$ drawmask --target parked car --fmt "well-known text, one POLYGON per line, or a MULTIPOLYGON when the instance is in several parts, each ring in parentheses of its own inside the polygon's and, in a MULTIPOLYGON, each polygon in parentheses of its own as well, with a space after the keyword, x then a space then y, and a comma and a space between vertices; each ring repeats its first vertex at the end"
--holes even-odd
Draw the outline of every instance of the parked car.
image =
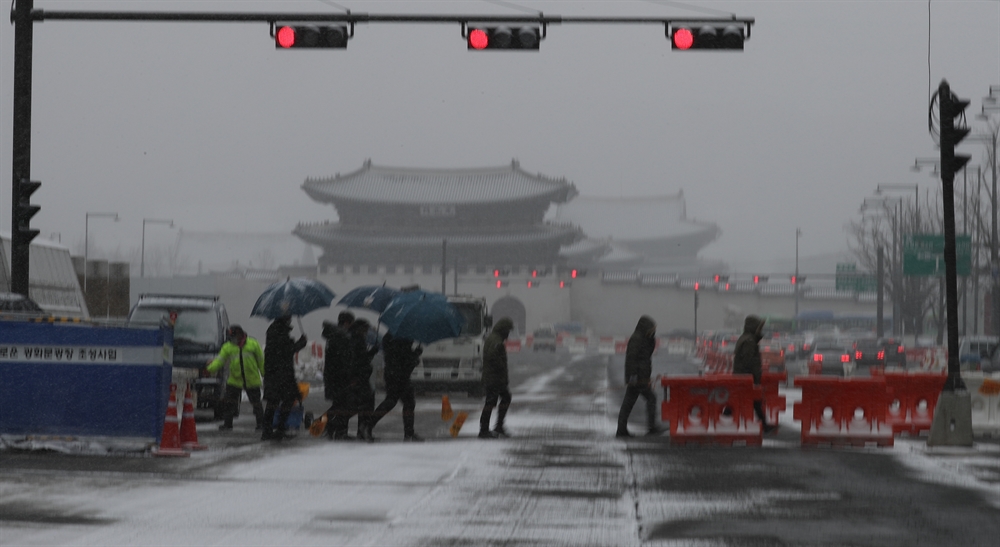
POLYGON ((550 328, 543 328, 533 331, 532 351, 543 351, 541 350, 555 352, 557 348, 557 340, 555 331, 550 328))
POLYGON ((852 357, 850 353, 850 345, 838 339, 832 338, 818 338, 815 342, 815 346, 806 366, 806 373, 811 374, 818 374, 842 376, 846 375, 846 369, 853 365, 852 357))
POLYGON ((223 399, 228 372, 224 366, 214 375, 207 372, 206 365, 215 358, 226 340, 229 324, 228 314, 218 296, 150 294, 142 294, 129 313, 128 325, 158 325, 163 319, 173 323, 173 365, 175 372, 175 381, 194 380, 196 404, 198 408, 212 409, 216 418, 221 418, 221 407, 218 403, 223 399))

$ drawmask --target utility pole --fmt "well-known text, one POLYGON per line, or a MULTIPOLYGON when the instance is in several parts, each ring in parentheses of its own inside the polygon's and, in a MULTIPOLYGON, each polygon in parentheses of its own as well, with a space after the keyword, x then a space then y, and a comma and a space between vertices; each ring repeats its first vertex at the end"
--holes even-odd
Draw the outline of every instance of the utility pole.
POLYGON ((27 297, 29 293, 29 252, 31 237, 26 223, 31 217, 24 218, 20 205, 26 191, 30 196, 30 170, 31 148, 31 108, 33 37, 33 21, 31 15, 33 8, 33 0, 20 0, 16 2, 12 18, 14 26, 14 80, 12 148, 12 214, 11 249, 11 292, 21 294, 27 297))

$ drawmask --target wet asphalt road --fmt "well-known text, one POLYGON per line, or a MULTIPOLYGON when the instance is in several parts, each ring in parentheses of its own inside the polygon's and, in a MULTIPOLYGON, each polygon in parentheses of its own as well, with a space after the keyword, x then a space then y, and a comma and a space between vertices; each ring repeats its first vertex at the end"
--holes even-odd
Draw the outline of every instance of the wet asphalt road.
MULTIPOLYGON (((613 438, 623 374, 621 356, 573 355, 563 352, 511 354, 511 383, 514 397, 509 424, 513 437, 502 441, 502 454, 486 476, 459 477, 434 495, 451 503, 429 503, 411 510, 404 525, 377 530, 368 545, 821 545, 900 546, 1000 545, 1000 464, 994 451, 978 464, 978 488, 960 487, 931 480, 884 449, 805 449, 798 447, 798 432, 783 430, 761 448, 671 447, 667 437, 642 438, 621 442, 613 438), (458 519, 460 528, 438 525, 458 519)), ((211 475, 214 469, 321 442, 306 435, 280 445, 255 441, 250 410, 246 404, 233 432, 218 432, 210 422, 199 426, 200 441, 225 455, 207 462, 131 457, 84 457, 32 452, 0 452, 0 485, 14 478, 49 482, 81 473, 148 480, 181 475, 192 478, 211 475)), ((19 506, 0 501, 0 536, 5 524, 27 521, 55 526, 74 524, 71 517, 40 506, 19 506)), ((451 440, 440 417, 439 394, 418 399, 417 431, 434 442, 485 442, 476 440, 451 440)), ((658 355, 653 374, 694 373, 698 367, 682 356, 658 355)), ((376 437, 389 448, 403 433, 398 407, 377 426, 376 437)), ((471 412, 466 428, 476 427, 482 400, 452 395, 453 407, 471 412)), ((318 415, 325 410, 320 388, 314 388, 306 407, 318 415)), ((633 432, 644 430, 640 399, 630 419, 633 432)), ((954 470, 962 456, 943 455, 928 458, 954 470)))

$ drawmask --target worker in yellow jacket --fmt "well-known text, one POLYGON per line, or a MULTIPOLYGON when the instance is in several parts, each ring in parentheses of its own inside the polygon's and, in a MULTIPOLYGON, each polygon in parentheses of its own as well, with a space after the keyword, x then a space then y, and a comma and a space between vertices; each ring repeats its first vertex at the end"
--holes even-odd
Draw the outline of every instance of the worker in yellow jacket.
POLYGON ((229 339, 222 347, 217 357, 206 366, 209 373, 215 373, 223 366, 228 365, 229 371, 222 411, 224 421, 219 430, 233 430, 233 417, 237 414, 242 392, 246 392, 256 418, 256 430, 260 431, 263 427, 264 410, 261 401, 261 388, 264 369, 264 357, 262 349, 257 340, 251 337, 238 325, 232 325, 229 330, 229 339))

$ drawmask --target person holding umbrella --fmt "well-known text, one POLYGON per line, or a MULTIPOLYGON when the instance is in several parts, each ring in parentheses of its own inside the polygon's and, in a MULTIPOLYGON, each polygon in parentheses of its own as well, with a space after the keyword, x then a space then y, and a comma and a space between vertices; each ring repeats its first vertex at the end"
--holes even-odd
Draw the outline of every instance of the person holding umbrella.
POLYGON ((403 407, 402 417, 404 426, 404 441, 415 442, 421 442, 425 439, 414 433, 415 401, 414 389, 411 382, 412 372, 419 363, 419 358, 422 353, 422 349, 419 345, 414 349, 414 340, 406 338, 394 337, 389 333, 383 335, 382 346, 385 362, 384 372, 386 396, 383 402, 376 408, 367 428, 367 437, 372 438, 372 430, 377 423, 394 408, 397 403, 402 399, 403 407))
POLYGON ((485 403, 481 416, 479 438, 486 439, 494 439, 501 436, 505 437, 509 436, 504 426, 505 417, 511 402, 512 397, 508 387, 509 380, 507 355, 505 343, 514 326, 510 318, 504 317, 497 321, 484 343, 483 352, 483 370, 482 377, 483 387, 486 394, 485 403), (499 400, 496 425, 491 433, 489 428, 493 409, 499 400))
POLYGON ((282 440, 285 436, 288 418, 295 401, 303 399, 295 378, 294 364, 295 354, 307 345, 307 337, 303 334, 295 341, 289 335, 292 329, 290 315, 283 315, 274 320, 267 329, 264 357, 265 368, 264 379, 264 398, 267 402, 261 440, 282 440), (271 429, 276 410, 280 414, 276 432, 271 429))
POLYGON ((350 312, 344 311, 338 315, 337 325, 324 320, 322 335, 327 340, 324 361, 324 397, 332 403, 327 413, 328 419, 324 435, 331 440, 346 440, 352 438, 347 434, 347 420, 338 420, 338 416, 354 414, 349 410, 352 399, 349 387, 351 380, 350 373, 352 366, 351 342, 349 330, 356 317, 350 312))

